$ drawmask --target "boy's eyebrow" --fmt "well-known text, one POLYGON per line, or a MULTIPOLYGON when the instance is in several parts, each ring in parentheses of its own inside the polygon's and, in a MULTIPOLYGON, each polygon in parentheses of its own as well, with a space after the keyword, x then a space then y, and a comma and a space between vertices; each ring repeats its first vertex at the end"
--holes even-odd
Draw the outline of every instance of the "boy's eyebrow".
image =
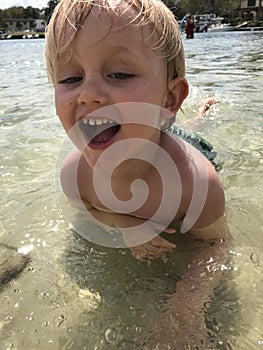
MULTIPOLYGON (((134 56, 134 53, 140 53, 138 54, 143 55, 149 57, 149 52, 147 52, 146 47, 142 47, 140 51, 139 52, 137 51, 135 52, 129 49, 130 48, 125 46, 119 45, 113 45, 112 48, 117 51, 119 51, 125 53, 130 53, 128 54, 132 53, 134 56)), ((131 58, 133 58, 132 56, 131 58)))
POLYGON ((129 49, 128 48, 121 45, 113 45, 113 48, 116 49, 121 50, 119 51, 129 52, 129 49))

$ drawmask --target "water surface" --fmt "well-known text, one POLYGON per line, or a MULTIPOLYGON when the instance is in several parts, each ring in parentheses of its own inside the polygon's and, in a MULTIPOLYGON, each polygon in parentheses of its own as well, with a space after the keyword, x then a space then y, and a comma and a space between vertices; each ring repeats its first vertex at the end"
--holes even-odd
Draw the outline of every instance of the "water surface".
MULTIPOLYGON (((162 308, 163 297, 176 292, 176 283, 181 270, 180 257, 172 253, 166 263, 158 259, 150 264, 135 260, 129 251, 109 249, 93 245, 72 232, 59 207, 55 193, 54 178, 57 155, 66 135, 55 114, 52 89, 47 81, 43 56, 44 40, 0 41, 1 58, 0 67, 1 81, 0 86, 1 208, 0 241, 18 247, 25 247, 30 250, 31 262, 20 276, 9 283, 0 293, 0 349, 89 349, 139 349, 136 341, 162 308)), ((213 297, 207 319, 210 336, 215 338, 214 348, 242 350, 263 348, 263 269, 262 172, 263 168, 262 147, 262 137, 263 41, 261 32, 198 33, 194 40, 184 40, 185 47, 190 94, 184 106, 184 114, 178 116, 182 120, 191 118, 201 98, 214 95, 219 102, 213 106, 205 118, 195 125, 196 130, 214 144, 222 169, 219 174, 225 189, 230 230, 234 239, 230 262, 226 265, 225 278, 213 297)))

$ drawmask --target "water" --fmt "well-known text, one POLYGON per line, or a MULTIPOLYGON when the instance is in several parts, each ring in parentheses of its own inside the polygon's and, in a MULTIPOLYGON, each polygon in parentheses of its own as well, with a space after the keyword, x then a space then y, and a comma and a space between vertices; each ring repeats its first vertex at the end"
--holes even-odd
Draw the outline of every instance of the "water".
MULTIPOLYGON (((0 66, 1 82, 0 86, 1 208, 0 242, 30 250, 31 261, 22 274, 0 291, 0 349, 38 350, 55 349, 140 349, 137 341, 144 333, 152 320, 162 320, 162 306, 166 296, 175 293, 175 285, 180 273, 181 257, 171 253, 166 264, 159 259, 149 264, 135 260, 128 250, 116 250, 92 245, 71 231, 58 206, 54 183, 54 172, 58 151, 66 136, 55 114, 52 89, 47 81, 43 57, 44 40, 0 41, 1 59, 0 66)), ((263 267, 262 176, 263 164, 262 139, 263 41, 261 32, 241 33, 229 33, 197 34, 194 40, 184 40, 187 63, 187 76, 190 86, 190 94, 180 118, 190 119, 200 99, 209 96, 215 96, 219 103, 213 106, 205 118, 194 127, 213 143, 222 167, 220 174, 226 193, 229 227, 234 239, 230 260, 225 267, 225 277, 212 300, 207 317, 207 324, 215 349, 255 350, 263 348, 263 267)), ((169 348, 160 346, 161 350, 169 348)))

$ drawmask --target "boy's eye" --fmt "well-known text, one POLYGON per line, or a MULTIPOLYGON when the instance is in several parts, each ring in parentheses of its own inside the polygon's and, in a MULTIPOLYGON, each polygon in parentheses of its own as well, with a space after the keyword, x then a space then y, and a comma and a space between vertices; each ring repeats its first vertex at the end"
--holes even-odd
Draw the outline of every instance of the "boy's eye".
POLYGON ((60 81, 59 80, 59 84, 73 84, 78 82, 82 80, 82 78, 80 77, 71 77, 64 79, 60 81))
POLYGON ((115 72, 117 73, 113 73, 108 76, 115 79, 123 80, 128 79, 134 77, 134 75, 129 73, 119 72, 115 72))

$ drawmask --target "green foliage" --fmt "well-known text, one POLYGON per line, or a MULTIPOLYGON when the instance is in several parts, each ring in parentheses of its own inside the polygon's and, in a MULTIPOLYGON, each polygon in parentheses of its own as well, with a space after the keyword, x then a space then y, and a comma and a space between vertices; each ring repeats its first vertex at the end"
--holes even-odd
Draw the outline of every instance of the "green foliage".
MULTIPOLYGON (((237 10, 240 6, 241 0, 162 0, 173 12, 176 18, 180 19, 188 13, 192 14, 209 13, 214 13, 219 16, 229 17, 230 18, 237 17, 237 10)), ((26 9, 21 6, 13 6, 9 8, 4 10, 0 10, 0 22, 2 18, 3 19, 16 18, 16 19, 29 18, 40 18, 42 17, 40 9, 29 6, 26 9)), ((46 8, 44 8, 44 18, 48 20, 57 4, 58 4, 60 0, 49 0, 46 8)), ((262 0, 259 2, 262 6, 262 0)), ((260 6, 260 12, 262 9, 260 6)))
POLYGON ((31 7, 33 6, 29 6, 25 9, 24 10, 24 18, 32 18, 36 19, 39 18, 40 14, 38 9, 31 7))
POLYGON ((182 18, 186 13, 193 14, 210 13, 214 13, 219 16, 224 16, 226 15, 230 17, 236 15, 236 11, 240 6, 240 0, 178 0, 161 0, 170 8, 171 8, 177 18, 182 18))
POLYGON ((24 8, 21 6, 13 6, 5 10, 3 10, 4 19, 5 18, 13 18, 20 19, 24 18, 24 8))
POLYGON ((21 6, 13 6, 4 10, 0 10, 0 19, 8 19, 12 18, 19 19, 33 18, 34 19, 40 18, 40 10, 36 8, 29 6, 26 8, 25 8, 21 6))
POLYGON ((56 6, 59 2, 61 0, 50 0, 47 5, 47 8, 45 10, 45 17, 49 22, 50 17, 56 6))
POLYGON ((40 12, 44 11, 44 16, 45 19, 49 19, 54 9, 59 2, 59 0, 50 0, 48 3, 46 8, 45 8, 41 11, 39 8, 35 8, 31 6, 29 6, 25 8, 21 6, 13 6, 4 10, 0 9, 0 20, 3 19, 8 19, 12 18, 19 19, 25 19, 30 18, 37 19, 43 17, 43 16, 40 12))

